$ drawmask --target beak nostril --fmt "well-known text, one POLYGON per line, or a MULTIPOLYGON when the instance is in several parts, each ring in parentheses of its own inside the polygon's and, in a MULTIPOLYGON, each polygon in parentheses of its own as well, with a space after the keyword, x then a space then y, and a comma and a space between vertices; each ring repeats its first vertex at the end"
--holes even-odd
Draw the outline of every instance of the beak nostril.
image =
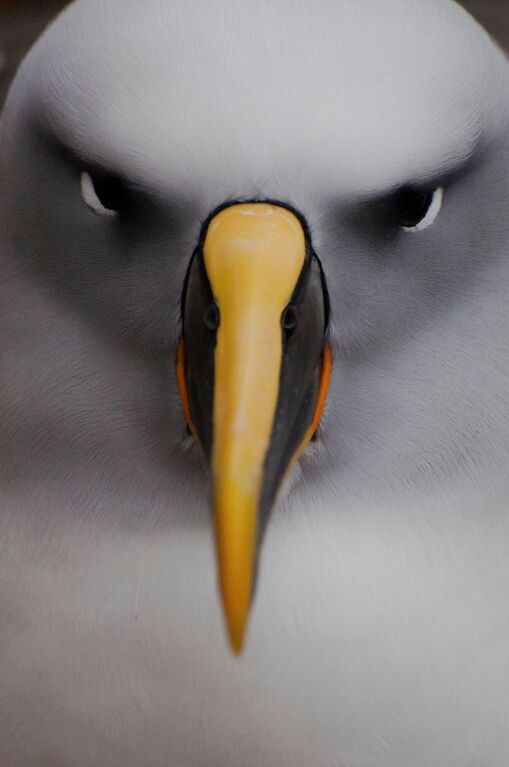
POLYGON ((220 315, 218 306, 214 303, 208 306, 205 310, 203 316, 203 321, 208 330, 215 332, 218 328, 220 323, 220 315))
POLYGON ((296 307, 293 305, 289 305, 284 311, 282 315, 281 322, 282 326, 285 331, 289 332, 294 330, 296 326, 298 317, 296 307))

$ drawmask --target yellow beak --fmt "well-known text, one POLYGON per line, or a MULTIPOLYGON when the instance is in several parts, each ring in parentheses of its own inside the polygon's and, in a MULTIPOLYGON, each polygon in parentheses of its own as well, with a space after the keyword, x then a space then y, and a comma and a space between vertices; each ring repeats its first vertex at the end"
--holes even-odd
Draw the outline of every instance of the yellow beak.
POLYGON ((257 544, 258 514, 265 459, 269 448, 278 400, 283 348, 281 317, 294 292, 306 259, 306 238, 301 222, 290 210, 273 204, 252 203, 233 205, 222 210, 209 222, 203 246, 204 264, 220 317, 214 356, 213 443, 212 455, 213 499, 220 589, 231 647, 235 653, 241 653, 252 594, 257 544))

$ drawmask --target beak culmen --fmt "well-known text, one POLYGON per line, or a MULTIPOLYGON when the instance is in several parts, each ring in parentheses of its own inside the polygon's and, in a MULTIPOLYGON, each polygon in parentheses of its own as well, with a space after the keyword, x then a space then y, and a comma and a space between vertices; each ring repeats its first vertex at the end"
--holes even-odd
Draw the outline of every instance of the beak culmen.
POLYGON ((253 592, 259 541, 282 480, 317 430, 326 395, 331 371, 331 354, 326 342, 328 306, 326 286, 318 258, 312 251, 308 232, 297 213, 279 204, 257 202, 231 204, 210 217, 190 265, 183 294, 183 334, 177 357, 177 379, 189 427, 211 461, 214 516, 220 589, 231 647, 237 654, 241 651, 253 592))

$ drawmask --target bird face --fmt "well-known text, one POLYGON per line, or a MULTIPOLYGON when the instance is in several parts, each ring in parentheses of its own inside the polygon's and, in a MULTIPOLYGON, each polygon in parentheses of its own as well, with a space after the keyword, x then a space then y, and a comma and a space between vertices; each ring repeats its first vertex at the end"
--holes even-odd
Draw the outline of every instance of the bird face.
MULTIPOLYGON (((261 534, 283 478, 318 429, 334 355, 336 371, 323 431, 340 463, 356 462, 360 448, 375 457, 368 474, 397 472, 397 451, 390 450, 390 432, 402 424, 394 409, 384 420, 370 415, 375 403, 387 403, 388 389, 372 371, 404 346, 421 343, 429 324, 462 304, 476 277, 494 258, 494 250, 476 248, 480 223, 495 219, 503 203, 486 181, 496 175, 507 94, 499 85, 506 70, 502 57, 479 31, 474 53, 468 46, 472 23, 453 5, 434 3, 409 15, 403 2, 369 5, 373 23, 366 29, 357 3, 327 3, 313 19, 303 4, 260 4, 255 8, 228 2, 206 9, 197 3, 155 3, 151 10, 94 2, 74 4, 31 54, 12 93, 4 119, 4 136, 17 136, 5 171, 12 207, 37 222, 37 243, 27 238, 17 244, 18 257, 76 313, 109 338, 113 349, 128 347, 145 359, 177 357, 177 376, 186 422, 210 462, 220 585, 232 646, 239 651, 253 589, 255 565, 261 534), (457 25, 453 43, 442 31, 445 19, 457 25)), ((398 380, 411 388, 401 405, 408 434, 433 411, 430 395, 411 406, 413 371, 405 368, 398 380)))

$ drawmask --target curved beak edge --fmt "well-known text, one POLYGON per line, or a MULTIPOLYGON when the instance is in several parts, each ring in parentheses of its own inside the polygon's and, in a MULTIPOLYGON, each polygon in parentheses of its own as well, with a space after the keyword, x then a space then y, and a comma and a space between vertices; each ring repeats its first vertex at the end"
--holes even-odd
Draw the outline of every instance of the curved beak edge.
POLYGON ((297 215, 283 206, 263 203, 241 203, 224 208, 209 221, 201 248, 194 254, 188 273, 183 304, 183 335, 177 351, 177 380, 187 426, 201 444, 211 464, 213 506, 219 585, 229 642, 235 655, 242 652, 254 587, 260 539, 283 478, 316 432, 323 411, 332 368, 332 355, 325 341, 326 319, 325 285, 318 261, 310 251, 306 233, 297 215))

